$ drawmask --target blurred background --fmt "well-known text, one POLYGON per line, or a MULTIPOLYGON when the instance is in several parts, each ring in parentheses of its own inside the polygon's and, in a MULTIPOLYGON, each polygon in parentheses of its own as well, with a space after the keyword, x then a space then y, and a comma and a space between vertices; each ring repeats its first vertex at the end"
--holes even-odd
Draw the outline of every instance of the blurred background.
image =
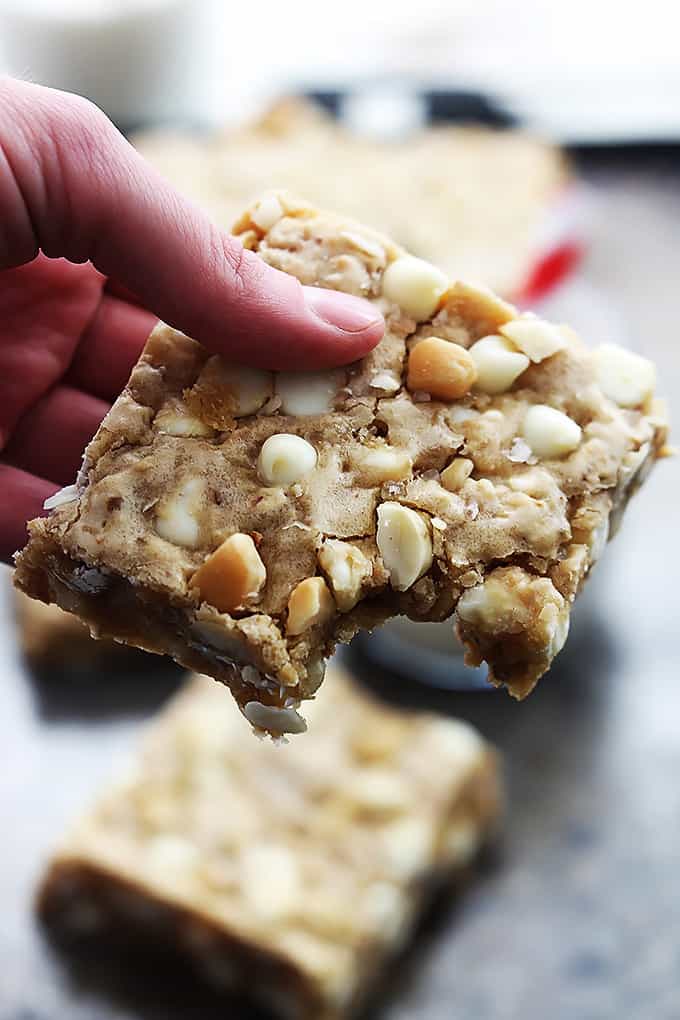
MULTIPOLYGON (((680 380, 676 311, 680 262, 680 75, 677 6, 656 0, 644 4, 478 0, 324 4, 230 3, 207 0, 6 0, 0 3, 0 67, 13 74, 81 93, 96 101, 158 167, 226 224, 247 200, 265 187, 288 186, 389 230, 419 253, 473 275, 549 318, 571 323, 588 342, 614 341, 631 347, 658 363, 658 389, 678 416, 680 380), (288 102, 296 96, 313 97, 319 108, 288 102)), ((680 558, 673 525, 680 489, 676 462, 665 461, 633 502, 624 523, 577 605, 570 642, 536 692, 521 706, 485 687, 483 674, 465 670, 448 629, 395 625, 352 647, 345 657, 362 680, 388 701, 466 718, 500 747, 508 795, 503 839, 460 900, 428 922, 374 1017, 434 1020, 600 1020, 679 1017, 680 694, 677 640, 680 558)), ((86 806, 150 719, 182 681, 177 672, 85 651, 78 635, 53 637, 47 623, 22 641, 7 583, 0 622, 3 692, 0 733, 6 765, 0 776, 0 815, 4 832, 0 881, 0 1020, 121 1020, 250 1017, 246 1006, 201 1003, 199 990, 168 996, 167 973, 124 974, 115 959, 73 970, 45 944, 31 916, 32 890, 65 826, 86 806)))

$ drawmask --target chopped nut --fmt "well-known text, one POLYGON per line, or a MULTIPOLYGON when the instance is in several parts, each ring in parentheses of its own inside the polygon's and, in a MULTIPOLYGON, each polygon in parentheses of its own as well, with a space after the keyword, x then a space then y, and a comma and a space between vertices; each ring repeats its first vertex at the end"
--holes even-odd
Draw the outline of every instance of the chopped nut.
POLYGON ((392 587, 400 591, 406 590, 431 567, 433 556, 432 544, 428 525, 421 515, 414 510, 395 502, 385 502, 378 507, 377 544, 385 566, 389 573, 392 587))
POLYGON ((485 393, 492 395, 507 391, 519 376, 528 368, 530 361, 526 355, 517 351, 509 341, 503 337, 494 335, 481 338, 470 348, 469 352, 477 370, 476 388, 485 393))
POLYGON ((333 410, 335 398, 344 385, 345 379, 344 373, 337 371, 325 372, 279 372, 275 378, 275 387, 277 395, 281 398, 281 411, 285 414, 303 416, 323 414, 333 410))
POLYGON ((509 340, 533 362, 538 363, 551 356, 566 346, 566 339, 558 327, 534 316, 527 314, 513 320, 499 327, 499 333, 509 340))
POLYGON ((161 538, 180 546, 195 548, 199 543, 200 530, 196 514, 200 507, 204 491, 204 484, 201 479, 193 478, 186 481, 173 495, 166 498, 157 505, 155 524, 156 531, 161 538))
POLYGON ((204 562, 194 574, 192 580, 192 586, 197 588, 202 600, 214 606, 221 612, 229 612, 242 608, 259 593, 266 581, 266 570, 251 536, 243 533, 236 533, 227 538, 204 562))
POLYGON ((381 371, 371 378, 369 385, 371 388, 378 389, 386 393, 395 393, 401 388, 401 380, 394 373, 387 371, 381 371))
POLYGON ((305 732, 307 728, 306 722, 293 707, 280 708, 263 704, 257 701, 247 702, 244 708, 244 715, 250 724, 259 729, 265 730, 275 735, 281 735, 287 733, 295 734, 305 732))
POLYGON ((575 450, 580 444, 582 431, 579 425, 562 412, 547 405, 538 404, 531 407, 526 413, 522 427, 523 435, 535 455, 543 459, 559 458, 575 450))
POLYGON ((509 460, 513 463, 529 463, 532 457, 532 452, 530 447, 526 441, 520 437, 514 437, 510 450, 507 455, 509 460))
POLYGON ((318 624, 322 623, 331 618, 335 612, 335 602, 324 579, 316 576, 307 578, 297 584, 290 596, 288 602, 288 613, 286 625, 286 633, 295 636, 318 624))
POLYGON ((278 220, 282 218, 284 214, 284 210, 280 201, 276 195, 272 194, 263 197, 251 212, 250 217, 253 223, 260 229, 265 232, 271 229, 278 220))
POLYGON ((254 414, 273 396, 273 378, 272 373, 227 362, 218 354, 208 359, 194 385, 185 395, 188 405, 201 420, 218 429, 228 428, 230 420, 254 414))
POLYGON ((359 600, 363 583, 372 574, 372 563, 360 549, 350 543, 327 538, 318 554, 319 564, 326 574, 340 612, 349 612, 359 600))
POLYGON ((378 485, 388 481, 399 481, 408 477, 412 469, 412 460, 406 451, 385 445, 362 449, 356 452, 356 470, 362 482, 369 485, 378 485))
POLYGON ((655 366, 648 360, 615 344, 604 344, 595 350, 593 354, 598 383, 604 394, 622 407, 633 408, 642 404, 653 394, 656 382, 655 366))
POLYGON ((395 302, 409 315, 417 321, 423 321, 431 317, 437 309, 441 298, 449 286, 449 280, 443 272, 428 262, 412 256, 402 256, 389 265, 383 275, 383 294, 390 300, 395 302))
POLYGON ((293 434, 280 433, 269 437, 262 445, 257 464, 260 476, 266 485, 288 486, 310 473, 315 468, 317 461, 317 453, 313 446, 303 438, 293 434))
POLYGON ((432 336, 417 343, 411 350, 408 361, 407 388, 412 391, 423 391, 438 399, 447 400, 457 399, 469 392, 477 377, 476 367, 468 351, 460 345, 432 336))
POLYGON ((458 457, 453 459, 450 463, 441 473, 440 480, 444 488, 451 492, 457 491, 471 474, 474 468, 474 464, 472 460, 466 458, 458 457))
POLYGON ((70 484, 60 489, 45 500, 43 504, 43 509, 49 511, 77 500, 78 496, 78 488, 76 484, 70 484))
POLYGON ((156 415, 154 421, 154 427, 159 431, 166 434, 179 437, 183 436, 192 437, 208 437, 214 435, 214 429, 207 425, 185 408, 177 404, 164 406, 156 415))

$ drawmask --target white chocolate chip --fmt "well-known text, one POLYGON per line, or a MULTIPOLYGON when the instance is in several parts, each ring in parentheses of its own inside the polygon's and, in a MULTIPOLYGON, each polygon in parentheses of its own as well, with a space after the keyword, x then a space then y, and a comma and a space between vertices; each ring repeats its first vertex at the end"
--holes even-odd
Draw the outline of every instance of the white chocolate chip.
POLYGON ((389 265, 383 274, 383 295, 400 306, 406 313, 417 321, 423 321, 432 317, 438 306, 441 298, 450 285, 448 277, 440 269, 421 259, 411 256, 402 256, 389 265))
POLYGON ((326 574, 340 612, 348 612, 355 606, 359 599, 364 581, 370 577, 372 572, 372 563, 360 549, 350 543, 327 538, 318 554, 319 564, 326 574))
POLYGON ((293 590, 288 601, 288 613, 286 625, 286 633, 293 636, 298 635, 315 625, 325 622, 335 613, 335 602, 324 579, 316 576, 303 579, 293 590))
POLYGON ((243 533, 235 533, 226 539, 204 562, 194 574, 191 583, 198 591, 202 601, 214 606, 221 612, 228 613, 242 608, 256 597, 266 582, 266 570, 251 536, 243 533))
POLYGON ((293 434, 280 433, 269 437, 262 445, 257 464, 260 476, 267 486, 289 486, 308 474, 316 467, 317 455, 315 448, 303 438, 293 434))
POLYGON ((551 356, 566 346, 566 339, 558 327, 532 315, 527 314, 502 325, 498 332, 509 340, 533 362, 538 363, 551 356))
POLYGON ((406 451, 385 445, 383 446, 369 447, 357 451, 355 459, 357 473, 364 484, 371 485, 378 485, 388 481, 399 481, 408 477, 412 469, 412 460, 406 451))
POLYGON ((406 590, 431 567, 433 557, 432 544, 428 525, 421 515, 414 510, 395 502, 385 502, 378 507, 377 544, 385 566, 389 573, 392 587, 400 591, 406 590))
POLYGON ((317 372, 279 372, 275 378, 275 390, 281 401, 280 407, 283 414, 302 416, 325 414, 333 410, 335 398, 344 385, 345 381, 344 373, 337 371, 317 372))
POLYGON ((210 405, 220 399, 224 406, 225 411, 233 417, 237 418, 254 414, 273 396, 273 376, 271 372, 229 363, 216 354, 206 362, 192 391, 200 401, 206 400, 210 405))
POLYGON ((529 358, 524 354, 516 350, 508 340, 500 336, 487 336, 474 343, 469 351, 477 370, 476 388, 485 393, 492 395, 507 391, 530 364, 529 358))
POLYGON ((266 232, 272 228, 276 222, 282 218, 284 214, 284 210, 279 198, 274 194, 263 196, 250 215, 252 222, 261 230, 266 232))
POLYGON ((622 407, 631 408, 641 405, 653 394, 656 382, 655 366, 648 360, 615 344, 605 344, 594 350, 593 355, 598 383, 604 394, 622 407))
POLYGON ((186 409, 178 405, 169 405, 162 408, 157 414, 154 420, 154 428, 163 433, 178 437, 208 437, 214 435, 214 430, 186 409))
POLYGON ((451 492, 457 491, 463 484, 473 471, 474 465, 472 460, 466 458, 458 457, 453 459, 449 465, 441 472, 440 480, 443 487, 451 492))
POLYGON ((295 734, 305 732, 307 728, 306 722, 293 707, 281 708, 262 704, 256 701, 245 703, 244 714, 247 720, 255 727, 279 735, 287 733, 295 734))
POLYGON ((200 478, 189 479, 172 495, 163 500, 157 505, 155 523, 156 531, 160 537, 179 546, 194 548, 199 544, 200 530, 196 514, 200 508, 204 491, 204 483, 200 478))
POLYGON ((579 425, 562 412, 547 405, 538 404, 530 407, 525 416, 522 427, 523 436, 534 454, 541 459, 559 458, 575 450, 580 444, 582 431, 579 425))

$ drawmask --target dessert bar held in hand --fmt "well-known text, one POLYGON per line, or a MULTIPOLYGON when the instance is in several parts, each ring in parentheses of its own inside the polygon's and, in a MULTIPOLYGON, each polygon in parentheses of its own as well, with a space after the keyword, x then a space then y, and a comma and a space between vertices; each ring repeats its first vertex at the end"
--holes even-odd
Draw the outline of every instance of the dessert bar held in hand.
POLYGON ((386 336, 372 353, 349 368, 319 373, 273 373, 234 366, 163 324, 153 332, 126 388, 88 448, 80 478, 48 518, 31 522, 29 543, 17 560, 16 581, 27 593, 77 613, 97 632, 172 655, 182 664, 227 682, 250 723, 273 733, 302 731, 299 702, 315 694, 334 643, 399 613, 430 622, 454 615, 471 664, 488 661, 490 679, 521 698, 530 691, 566 641, 572 601, 615 527, 627 501, 663 448, 666 432, 662 408, 653 400, 654 368, 647 360, 610 344, 589 350, 571 331, 518 311, 482 288, 448 280, 439 269, 410 256, 379 234, 281 194, 268 194, 236 226, 245 246, 304 283, 334 288, 373 300, 386 316, 386 336))
POLYGON ((459 721, 394 710, 376 703, 335 669, 311 710, 312 732, 286 749, 254 740, 245 722, 208 678, 196 678, 155 723, 133 776, 103 796, 71 834, 53 860, 40 895, 41 914, 61 933, 90 940, 97 933, 148 946, 165 944, 218 984, 253 996, 289 1020, 332 1020, 354 1012, 373 988, 389 956, 402 946, 422 907, 436 889, 467 865, 490 833, 498 813, 499 787, 495 758, 474 730, 459 721))

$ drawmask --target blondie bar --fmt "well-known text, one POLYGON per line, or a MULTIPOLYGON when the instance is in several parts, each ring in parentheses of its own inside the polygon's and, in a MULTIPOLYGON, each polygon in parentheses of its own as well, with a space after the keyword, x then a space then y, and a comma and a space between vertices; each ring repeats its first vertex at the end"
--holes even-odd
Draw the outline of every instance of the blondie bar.
POLYGON ((459 721, 392 709, 376 703, 334 668, 312 709, 312 732, 286 749, 253 740, 244 721, 209 679, 195 678, 154 725, 132 776, 105 794, 75 828, 52 861, 38 900, 41 914, 60 933, 73 937, 117 936, 127 943, 166 944, 211 981, 255 998, 289 1020, 336 1020, 355 1011, 374 987, 390 956, 403 945, 428 898, 467 867, 494 828, 499 808, 499 779, 494 754, 471 727, 459 721))
POLYGON ((409 251, 442 267, 450 277, 478 278, 505 296, 516 297, 526 289, 538 264, 559 246, 576 241, 568 212, 574 205, 569 167, 559 149, 522 132, 474 126, 442 125, 421 130, 400 141, 378 141, 352 131, 313 103, 300 99, 285 99, 245 125, 201 138, 187 133, 154 131, 132 139, 142 154, 180 189, 195 199, 220 223, 228 227, 264 190, 274 187, 301 194, 319 207, 332 209, 383 231, 409 251))
POLYGON ((569 330, 523 313, 478 286, 454 281, 373 231, 274 192, 254 206, 235 228, 246 246, 304 283, 335 288, 373 300, 386 316, 386 336, 371 354, 348 369, 318 373, 272 373, 231 365, 163 324, 153 332, 126 388, 88 447, 78 483, 64 492, 49 517, 31 522, 29 543, 17 559, 16 581, 27 593, 81 615, 95 632, 173 656, 179 663, 227 682, 251 724, 275 734, 305 729, 297 707, 316 692, 333 645, 400 613, 421 621, 454 617, 471 664, 488 661, 490 680, 520 698, 528 694, 566 641, 571 604, 627 503, 665 446, 664 408, 653 399, 654 367, 642 357, 609 344, 590 350, 569 330))

